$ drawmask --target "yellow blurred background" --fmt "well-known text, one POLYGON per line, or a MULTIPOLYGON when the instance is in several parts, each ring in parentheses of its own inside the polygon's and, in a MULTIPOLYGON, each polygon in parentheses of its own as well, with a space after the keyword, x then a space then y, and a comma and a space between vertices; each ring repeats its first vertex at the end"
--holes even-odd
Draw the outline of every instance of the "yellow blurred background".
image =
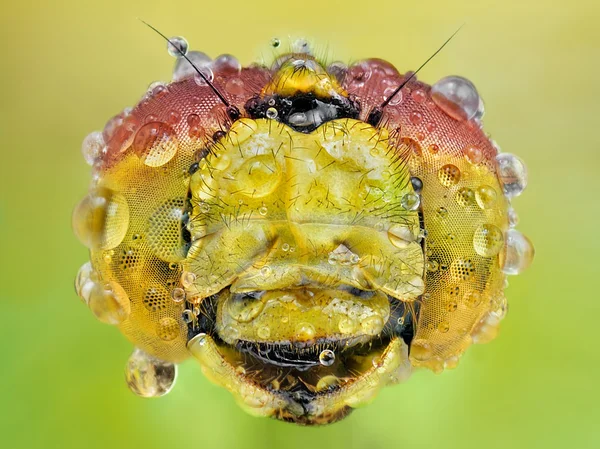
POLYGON ((1 140, 0 213, 1 283, 0 448, 309 448, 557 448, 600 448, 600 370, 599 193, 600 140, 598 105, 600 94, 600 1, 552 2, 519 0, 391 1, 223 1, 25 1, 0 4, 1 68, 0 132, 1 140), (511 280, 507 292, 510 308, 497 341, 469 349, 457 369, 438 375, 419 371, 405 384, 383 390, 374 403, 329 428, 305 428, 248 416, 237 407, 228 391, 209 384, 194 361, 183 363, 175 390, 162 399, 142 400, 129 392, 123 380, 124 365, 133 347, 116 330, 97 321, 75 295, 72 284, 79 267, 87 258, 87 251, 71 233, 71 209, 86 192, 90 173, 80 153, 81 140, 124 107, 135 103, 153 80, 169 80, 173 62, 162 41, 135 18, 144 18, 168 35, 184 35, 192 48, 210 54, 233 53, 245 64, 272 54, 271 37, 308 36, 335 59, 349 62, 366 57, 385 57, 403 71, 417 68, 460 24, 467 23, 454 40, 418 76, 431 83, 448 74, 465 75, 475 83, 486 103, 486 129, 505 151, 516 153, 527 162, 530 174, 528 191, 514 202, 522 220, 518 228, 532 239, 538 252, 532 268, 511 280))

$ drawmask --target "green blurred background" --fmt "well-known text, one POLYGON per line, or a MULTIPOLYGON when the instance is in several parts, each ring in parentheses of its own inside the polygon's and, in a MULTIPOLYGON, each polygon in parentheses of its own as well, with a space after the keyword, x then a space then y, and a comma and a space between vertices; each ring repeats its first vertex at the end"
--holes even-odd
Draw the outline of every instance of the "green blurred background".
POLYGON ((600 54, 600 4, 597 0, 561 2, 514 0, 484 1, 345 1, 333 5, 321 0, 293 2, 114 1, 3 2, 0 6, 1 70, 0 130, 1 142, 0 211, 1 285, 0 447, 5 448, 342 448, 600 448, 599 339, 600 302, 598 217, 600 138, 598 114, 600 54), (422 71, 420 78, 431 83, 448 74, 462 74, 474 81, 486 103, 486 129, 505 151, 517 153, 529 164, 530 186, 514 203, 522 219, 518 228, 532 238, 538 252, 533 266, 523 275, 511 278, 507 292, 510 308, 499 338, 490 344, 471 347, 457 369, 440 375, 419 371, 405 384, 384 390, 373 404, 330 427, 306 428, 248 416, 237 407, 229 393, 208 383, 193 360, 182 365, 176 389, 163 399, 141 400, 129 392, 123 380, 123 367, 132 347, 116 330, 97 321, 72 291, 73 278, 88 254, 71 234, 70 211, 87 190, 89 171, 80 154, 81 139, 125 106, 134 104, 152 80, 169 80, 173 62, 160 39, 135 19, 141 16, 169 35, 184 34, 193 48, 210 54, 233 53, 245 64, 272 52, 267 42, 273 37, 308 36, 335 58, 346 61, 379 56, 396 64, 401 71, 417 68, 463 21, 467 24, 447 48, 422 71))

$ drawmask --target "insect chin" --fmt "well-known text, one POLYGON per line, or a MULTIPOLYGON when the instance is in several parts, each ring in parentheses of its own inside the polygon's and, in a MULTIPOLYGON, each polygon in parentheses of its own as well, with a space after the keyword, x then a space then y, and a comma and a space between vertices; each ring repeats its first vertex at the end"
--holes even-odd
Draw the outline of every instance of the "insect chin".
POLYGON ((376 291, 364 291, 346 286, 336 288, 308 285, 299 288, 235 293, 228 288, 203 301, 198 320, 190 323, 188 349, 200 362, 206 375, 215 382, 229 389, 241 405, 253 414, 308 425, 332 423, 348 415, 352 409, 372 400, 382 386, 406 379, 411 373, 408 350, 413 330, 413 315, 402 302, 376 291))

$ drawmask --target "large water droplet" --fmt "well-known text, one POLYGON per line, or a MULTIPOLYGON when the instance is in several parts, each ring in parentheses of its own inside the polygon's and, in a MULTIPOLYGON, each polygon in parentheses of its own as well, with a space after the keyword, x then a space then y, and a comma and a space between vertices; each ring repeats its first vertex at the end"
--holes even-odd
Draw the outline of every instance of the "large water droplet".
POLYGON ((320 353, 319 357, 319 361, 321 365, 326 366, 331 366, 335 361, 335 352, 329 349, 325 349, 320 353))
POLYGON ((470 120, 476 115, 480 105, 479 95, 474 85, 468 80, 462 77, 456 76, 450 76, 442 79, 433 85, 431 91, 431 96, 436 105, 447 114, 457 120, 470 120))
POLYGON ((103 148, 105 147, 105 141, 104 143, 103 133, 99 131, 96 131, 89 134, 83 141, 81 150, 84 158, 88 165, 93 165, 97 159, 101 156, 103 148))
POLYGON ((120 284, 110 280, 110 282, 100 283, 95 284, 90 293, 88 305, 96 317, 101 321, 105 323, 114 325, 119 324, 125 320, 129 316, 131 309, 130 301, 127 294, 120 284))
MULTIPOLYGON (((196 74, 194 67, 184 58, 178 58, 173 71, 173 81, 178 81, 192 77, 196 74)), ((207 66, 211 63, 211 58, 203 52, 195 51, 191 51, 186 55, 195 66, 199 68, 207 66)))
POLYGON ((401 205, 405 210, 414 211, 418 209, 420 204, 420 196, 414 193, 406 193, 401 199, 401 205))
POLYGON ((174 57, 179 58, 183 56, 181 54, 186 55, 188 51, 188 43, 185 38, 180 36, 170 37, 167 45, 167 49, 169 54, 174 57))
POLYGON ((88 261, 79 268, 75 282, 75 289, 78 296, 87 304, 89 300, 90 293, 98 279, 97 273, 93 269, 91 262, 88 261))
POLYGON ((107 188, 98 188, 93 190, 78 204, 73 213, 72 222, 74 232, 82 243, 90 249, 111 249, 120 244, 126 234, 129 224, 129 208, 127 202, 123 196, 107 188))
POLYGON ((156 167, 164 165, 174 157, 178 150, 178 145, 175 132, 168 124, 160 122, 150 122, 140 128, 136 134, 133 143, 133 149, 143 160, 145 164, 151 167, 156 167))
MULTIPOLYGON (((238 294, 230 296, 225 304, 225 308, 229 315, 235 320, 242 323, 247 323, 252 321, 263 311, 265 304, 261 299, 250 295, 242 294, 238 294)), ((263 334, 270 330, 267 327, 267 330, 263 330, 263 334)))
POLYGON ((172 388, 175 382, 177 373, 177 368, 174 364, 157 359, 144 352, 139 349, 135 349, 128 361, 125 374, 127 384, 131 391, 137 395, 143 397, 158 397, 168 393, 172 388))
POLYGON ((524 271, 532 262, 535 253, 533 245, 529 239, 518 231, 514 229, 509 229, 506 234, 506 244, 502 259, 502 269, 504 273, 511 275, 517 275, 524 271))
POLYGON ((388 237, 391 243, 398 248, 406 248, 410 244, 416 240, 416 237, 412 231, 409 226, 397 224, 391 227, 388 231, 388 237))
POLYGON ((241 73, 241 64, 238 59, 234 56, 229 54, 224 54, 217 57, 214 61, 212 65, 213 71, 223 74, 233 75, 241 73))
POLYGON ((314 327, 311 323, 301 322, 296 326, 295 336, 298 340, 302 341, 306 341, 311 340, 315 337, 316 332, 314 327))
POLYGON ((504 237, 502 231, 497 226, 490 224, 482 224, 476 229, 473 238, 473 245, 476 253, 484 257, 492 257, 499 253, 504 244, 504 237))
POLYGON ((496 158, 498 165, 498 176, 503 186, 503 190, 505 195, 510 198, 520 195, 527 186, 527 170, 523 161, 515 155, 508 153, 500 153, 496 158))

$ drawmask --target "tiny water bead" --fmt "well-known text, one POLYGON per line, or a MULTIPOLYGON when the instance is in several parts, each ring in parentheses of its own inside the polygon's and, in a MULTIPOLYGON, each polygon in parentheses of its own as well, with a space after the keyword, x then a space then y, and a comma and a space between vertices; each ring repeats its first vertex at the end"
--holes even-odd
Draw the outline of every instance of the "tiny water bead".
POLYGON ((102 283, 96 283, 89 294, 89 298, 88 305, 96 317, 101 321, 105 323, 114 325, 119 324, 125 320, 129 315, 131 311, 131 306, 127 294, 121 285, 113 281, 102 283))
POLYGON ((187 324, 191 323, 195 320, 196 316, 194 315, 193 311, 189 309, 185 309, 182 313, 182 317, 183 321, 187 324))
POLYGON ((103 137, 103 133, 99 131, 96 131, 89 134, 83 141, 81 150, 84 158, 87 164, 91 166, 96 162, 101 155, 103 150, 105 146, 105 142, 103 137))
POLYGON ((193 272, 184 271, 181 275, 181 282, 182 286, 186 289, 189 288, 194 285, 194 284, 196 280, 196 276, 193 272))
POLYGON ((92 267, 91 262, 87 262, 81 266, 77 274, 75 282, 75 290, 80 299, 87 304, 89 300, 89 296, 94 286, 97 281, 97 274, 92 267))
POLYGON ((517 275, 524 271, 531 264, 535 253, 534 248, 530 240, 520 232, 514 229, 509 229, 506 233, 506 243, 501 262, 503 272, 510 275, 517 275))
POLYGON ((261 206, 259 209, 259 214, 262 216, 266 216, 268 212, 268 208, 265 206, 261 206))
POLYGON ((331 366, 335 361, 335 352, 329 349, 325 349, 320 353, 319 357, 319 361, 321 365, 326 366, 331 366))
MULTIPOLYGON (((206 86, 208 85, 207 81, 211 83, 214 79, 214 73, 209 66, 198 67, 199 74, 198 72, 195 73, 194 78, 195 83, 199 86, 206 86)), ((222 105, 218 105, 219 109, 222 105)))
POLYGON ((401 199, 401 206, 406 210, 413 211, 418 209, 420 205, 420 196, 416 194, 412 193, 406 193, 401 199))
POLYGON ((162 166, 168 162, 174 157, 178 150, 178 145, 176 135, 170 125, 162 122, 150 122, 141 127, 136 134, 133 143, 133 148, 135 152, 144 162, 147 166, 154 167, 162 166))
POLYGON ((277 108, 271 107, 267 109, 266 114, 267 118, 272 119, 273 119, 277 118, 278 114, 277 108))
POLYGON ((431 89, 431 96, 436 105, 452 118, 462 121, 472 119, 476 115, 480 105, 480 97, 474 85, 468 80, 462 77, 456 76, 450 76, 442 79, 433 85, 431 89))
POLYGON ((490 224, 482 224, 476 229, 473 238, 473 245, 476 253, 484 257, 491 257, 497 255, 504 246, 504 237, 502 231, 497 226, 490 224))
POLYGON ((391 243, 398 248, 407 248, 410 244, 416 240, 415 235, 409 227, 405 225, 396 224, 391 227, 388 231, 388 237, 391 243))
POLYGON ((498 176, 502 184, 504 193, 508 198, 518 196, 523 192, 527 185, 527 170, 523 161, 515 155, 508 153, 500 153, 496 158, 498 166, 498 176))
POLYGON ((129 208, 127 202, 123 196, 107 188, 98 188, 91 191, 75 208, 72 219, 72 223, 75 234, 84 245, 91 249, 111 249, 120 244, 127 232, 129 224, 129 208))
POLYGON ((387 100, 391 97, 392 97, 388 104, 392 106, 398 105, 398 104, 402 103, 403 99, 403 95, 401 91, 396 92, 396 88, 394 87, 389 87, 384 90, 383 95, 383 101, 387 100))
POLYGON ((175 382, 177 373, 177 368, 174 364, 157 359, 144 352, 139 349, 135 349, 128 361, 125 373, 126 381, 129 388, 132 392, 139 396, 148 398, 153 397, 159 397, 168 393, 172 388, 175 382))
POLYGON ((169 54, 174 57, 179 58, 187 54, 188 50, 188 43, 185 38, 180 36, 176 36, 170 38, 167 43, 167 49, 169 54))
POLYGON ((457 203, 462 206, 466 207, 470 205, 475 204, 475 198, 476 196, 472 189, 464 187, 460 189, 457 193, 455 198, 457 203))
POLYGON ((280 45, 281 44, 280 39, 275 37, 271 39, 270 44, 273 48, 278 48, 280 45))

